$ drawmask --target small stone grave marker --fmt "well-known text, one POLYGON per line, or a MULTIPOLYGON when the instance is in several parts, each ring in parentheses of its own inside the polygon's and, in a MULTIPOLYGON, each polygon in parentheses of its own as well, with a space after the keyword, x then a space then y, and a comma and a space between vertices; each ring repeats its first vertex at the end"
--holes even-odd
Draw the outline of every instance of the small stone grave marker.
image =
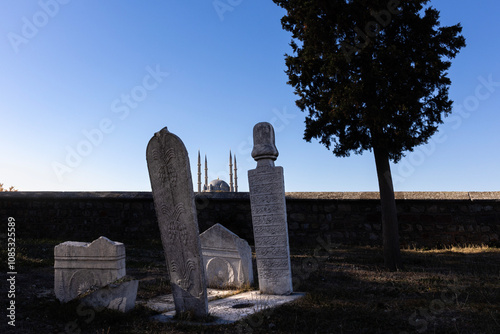
POLYGON ((220 224, 215 224, 200 235, 201 245, 208 287, 213 288, 239 288, 246 285, 250 286, 253 282, 252 254, 251 249, 247 242, 220 224))
POLYGON ((105 237, 101 237, 91 243, 68 241, 55 246, 54 251, 54 256, 55 260, 54 267, 55 271, 54 282, 56 298, 62 302, 67 302, 74 299, 79 295, 87 291, 92 288, 102 287, 126 275, 125 258, 125 247, 123 243, 112 241, 105 237))

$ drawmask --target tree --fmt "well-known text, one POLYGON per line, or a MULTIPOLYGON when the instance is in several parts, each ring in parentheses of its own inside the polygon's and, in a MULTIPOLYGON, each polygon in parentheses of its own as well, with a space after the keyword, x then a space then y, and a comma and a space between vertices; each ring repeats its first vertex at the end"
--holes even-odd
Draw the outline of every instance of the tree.
POLYGON ((0 192, 15 192, 18 190, 16 189, 12 186, 7 189, 8 188, 4 188, 2 183, 0 183, 0 192))
POLYGON ((304 136, 305 140, 317 139, 338 157, 348 157, 351 153, 360 154, 367 150, 374 152, 379 185, 382 212, 384 256, 386 266, 393 270, 402 267, 399 244, 398 224, 392 179, 389 161, 399 162, 406 151, 412 151, 414 147, 426 143, 452 109, 452 102, 448 97, 450 82, 447 71, 451 65, 451 61, 465 45, 461 24, 445 27, 439 27, 439 11, 427 5, 428 0, 401 1, 392 0, 272 0, 288 12, 281 20, 283 29, 292 33, 291 45, 294 55, 286 55, 287 74, 298 98, 296 104, 303 111, 307 111, 304 136))

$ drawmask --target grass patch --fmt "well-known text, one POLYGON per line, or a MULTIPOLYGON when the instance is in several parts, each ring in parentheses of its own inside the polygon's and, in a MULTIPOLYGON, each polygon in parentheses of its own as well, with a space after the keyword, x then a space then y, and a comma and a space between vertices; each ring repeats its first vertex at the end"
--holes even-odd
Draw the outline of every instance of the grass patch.
POLYGON ((495 247, 491 247, 487 245, 483 244, 478 245, 470 244, 465 245, 453 245, 445 246, 441 248, 433 249, 423 248, 419 248, 412 246, 407 248, 402 251, 405 252, 428 253, 437 253, 437 254, 450 252, 453 253, 469 254, 488 253, 500 253, 500 249, 495 247))
MULTIPOLYGON (((306 297, 272 310, 264 309, 250 318, 231 325, 206 327, 156 323, 149 320, 155 313, 142 306, 137 306, 132 312, 124 314, 107 310, 94 310, 82 307, 76 302, 61 304, 52 297, 38 293, 53 288, 53 247, 60 241, 42 240, 33 240, 19 243, 22 255, 17 284, 17 332, 28 333, 63 333, 73 328, 75 332, 98 334, 113 333, 355 333, 500 333, 500 249, 483 245, 470 245, 437 249, 403 249, 402 254, 406 269, 394 272, 384 270, 382 249, 377 247, 351 247, 339 245, 328 251, 316 252, 312 249, 292 250, 291 260, 295 291, 306 292, 306 297)), ((170 292, 170 286, 160 243, 153 245, 126 245, 127 257, 127 274, 140 279, 138 298, 147 299, 170 292)))

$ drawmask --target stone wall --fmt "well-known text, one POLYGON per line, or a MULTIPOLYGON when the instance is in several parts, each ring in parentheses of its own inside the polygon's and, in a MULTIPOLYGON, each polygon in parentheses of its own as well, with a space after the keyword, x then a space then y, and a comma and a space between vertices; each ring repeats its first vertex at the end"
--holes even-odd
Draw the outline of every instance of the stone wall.
MULTIPOLYGON (((44 238, 80 241, 91 241, 103 236, 122 242, 146 242, 153 239, 160 240, 151 193, 147 192, 6 192, 0 194, 0 219, 6 223, 9 216, 16 219, 16 238, 44 238)), ((500 225, 500 192, 398 192, 396 196, 401 240, 401 244, 431 247, 438 245, 463 244, 480 244, 499 245, 500 225)), ((290 244, 292 248, 317 246, 319 238, 335 243, 366 245, 380 245, 382 225, 378 192, 357 192, 353 193, 286 193, 290 244)), ((249 193, 202 193, 196 197, 200 233, 216 223, 220 223, 253 244, 249 193)), ((0 237, 7 232, 5 228, 0 237)))

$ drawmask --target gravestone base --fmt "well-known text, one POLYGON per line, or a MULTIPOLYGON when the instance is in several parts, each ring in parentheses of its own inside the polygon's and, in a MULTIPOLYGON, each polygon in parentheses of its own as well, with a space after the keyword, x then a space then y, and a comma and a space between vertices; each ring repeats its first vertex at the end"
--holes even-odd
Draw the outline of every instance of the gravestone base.
POLYGON ((131 311, 135 306, 136 299, 138 288, 138 280, 133 280, 114 284, 110 284, 97 290, 92 292, 81 298, 81 304, 90 307, 94 309, 101 309, 105 308, 118 311, 125 313, 131 311))
MULTIPOLYGON (((168 294, 148 299, 150 300, 144 300, 138 301, 138 303, 156 312, 160 313, 164 313, 175 310, 175 306, 173 296, 172 294, 168 294)), ((207 288, 207 298, 209 302, 218 299, 225 298, 238 293, 238 290, 223 290, 217 289, 207 288)))
MULTIPOLYGON (((215 299, 208 302, 208 310, 211 322, 200 322, 181 320, 176 319, 174 307, 169 311, 152 317, 152 320, 165 323, 172 322, 193 325, 219 325, 230 324, 236 322, 259 312, 272 312, 273 309, 279 306, 296 300, 304 296, 306 293, 293 293, 289 295, 270 295, 262 294, 258 291, 249 291, 230 296, 222 299, 215 299)), ((232 290, 217 290, 220 291, 226 291, 230 292, 232 290)), ((167 296, 163 297, 168 300, 167 296)))

